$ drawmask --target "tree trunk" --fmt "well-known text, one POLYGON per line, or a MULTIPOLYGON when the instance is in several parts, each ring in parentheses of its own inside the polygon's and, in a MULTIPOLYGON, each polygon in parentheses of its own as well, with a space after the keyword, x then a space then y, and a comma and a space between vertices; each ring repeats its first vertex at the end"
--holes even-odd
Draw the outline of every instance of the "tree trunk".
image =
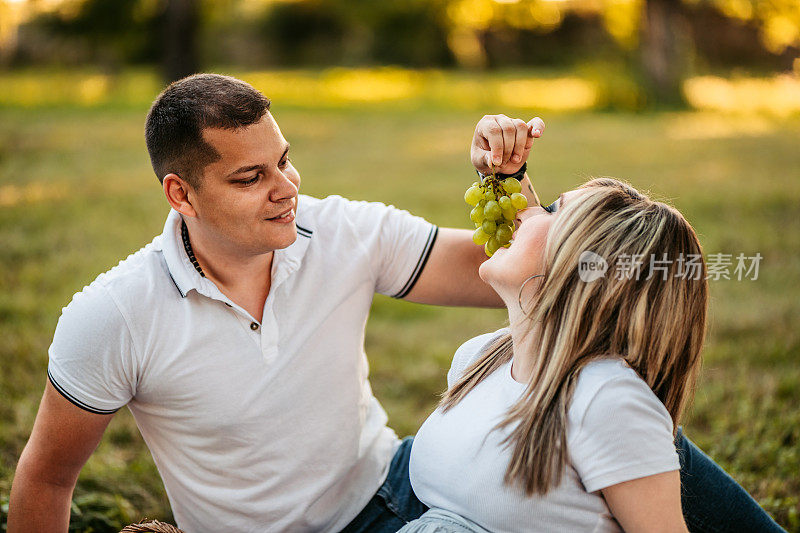
POLYGON ((197 0, 163 0, 166 2, 165 11, 163 44, 164 42, 163 70, 164 76, 167 83, 177 80, 197 72, 199 67, 197 48, 197 37, 199 22, 199 6, 197 0))
POLYGON ((646 0, 641 28, 641 47, 640 51, 643 71, 650 99, 655 105, 679 105, 684 103, 681 87, 687 68, 691 40, 683 14, 681 0, 646 0))

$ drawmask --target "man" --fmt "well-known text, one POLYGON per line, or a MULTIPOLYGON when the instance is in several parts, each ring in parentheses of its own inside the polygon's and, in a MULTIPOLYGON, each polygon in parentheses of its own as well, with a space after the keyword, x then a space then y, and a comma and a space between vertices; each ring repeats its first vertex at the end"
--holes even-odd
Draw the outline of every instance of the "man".
MULTIPOLYGON (((178 525, 186 531, 282 531, 395 530, 424 511, 408 485, 407 459, 411 441, 399 442, 370 388, 362 337, 374 292, 422 303, 443 305, 502 306, 501 300, 476 275, 484 250, 472 243, 470 231, 436 227, 418 217, 378 203, 354 202, 335 196, 322 200, 298 195, 300 177, 289 158, 289 146, 269 111, 270 101, 246 83, 225 76, 195 75, 170 85, 154 102, 145 125, 150 159, 171 209, 162 235, 76 294, 61 316, 51 345, 48 379, 34 427, 14 475, 8 531, 66 531, 72 493, 78 475, 116 411, 127 404, 162 476, 178 525)), ((485 169, 490 161, 506 174, 520 170, 544 125, 538 118, 528 123, 503 116, 484 117, 474 131, 472 162, 485 169)))

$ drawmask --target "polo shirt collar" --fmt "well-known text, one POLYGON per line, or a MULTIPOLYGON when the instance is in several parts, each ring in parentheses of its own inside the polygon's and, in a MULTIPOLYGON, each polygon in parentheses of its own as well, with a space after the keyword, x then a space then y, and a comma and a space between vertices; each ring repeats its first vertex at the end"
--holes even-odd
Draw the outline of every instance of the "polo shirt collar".
MULTIPOLYGON (((171 209, 165 223, 164 229, 160 237, 160 248, 163 254, 169 274, 182 297, 186 297, 191 290, 195 290, 200 294, 232 304, 226 296, 222 294, 213 282, 207 278, 202 277, 189 260, 184 247, 181 233, 182 217, 176 210, 171 209)), ((271 291, 282 283, 299 268, 313 236, 313 230, 298 205, 296 222, 297 226, 297 239, 287 248, 275 250, 272 265, 271 291)))

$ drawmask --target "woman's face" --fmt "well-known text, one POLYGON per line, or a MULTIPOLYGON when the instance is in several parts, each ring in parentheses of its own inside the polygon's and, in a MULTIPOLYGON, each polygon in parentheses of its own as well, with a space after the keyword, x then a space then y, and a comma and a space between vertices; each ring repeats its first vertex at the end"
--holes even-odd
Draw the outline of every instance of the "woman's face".
POLYGON ((548 231, 565 205, 576 198, 580 191, 573 190, 562 194, 557 201, 545 208, 540 206, 532 206, 518 212, 517 217, 517 228, 513 237, 513 242, 509 248, 501 248, 489 259, 480 265, 479 274, 481 279, 487 283, 507 302, 512 301, 516 302, 520 288, 527 278, 535 274, 544 274, 544 253, 548 231))

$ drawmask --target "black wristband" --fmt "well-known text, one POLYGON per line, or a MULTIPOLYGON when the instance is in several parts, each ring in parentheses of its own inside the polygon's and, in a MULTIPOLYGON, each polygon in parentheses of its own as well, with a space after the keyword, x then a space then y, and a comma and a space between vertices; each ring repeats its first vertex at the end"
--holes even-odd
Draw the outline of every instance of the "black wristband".
MULTIPOLYGON (((524 178, 527 168, 527 162, 525 162, 518 171, 511 174, 506 174, 496 173, 495 175, 497 179, 502 180, 509 178, 514 178, 520 181, 524 178)), ((476 169, 476 171, 481 178, 482 179, 488 176, 483 174, 476 169)))

